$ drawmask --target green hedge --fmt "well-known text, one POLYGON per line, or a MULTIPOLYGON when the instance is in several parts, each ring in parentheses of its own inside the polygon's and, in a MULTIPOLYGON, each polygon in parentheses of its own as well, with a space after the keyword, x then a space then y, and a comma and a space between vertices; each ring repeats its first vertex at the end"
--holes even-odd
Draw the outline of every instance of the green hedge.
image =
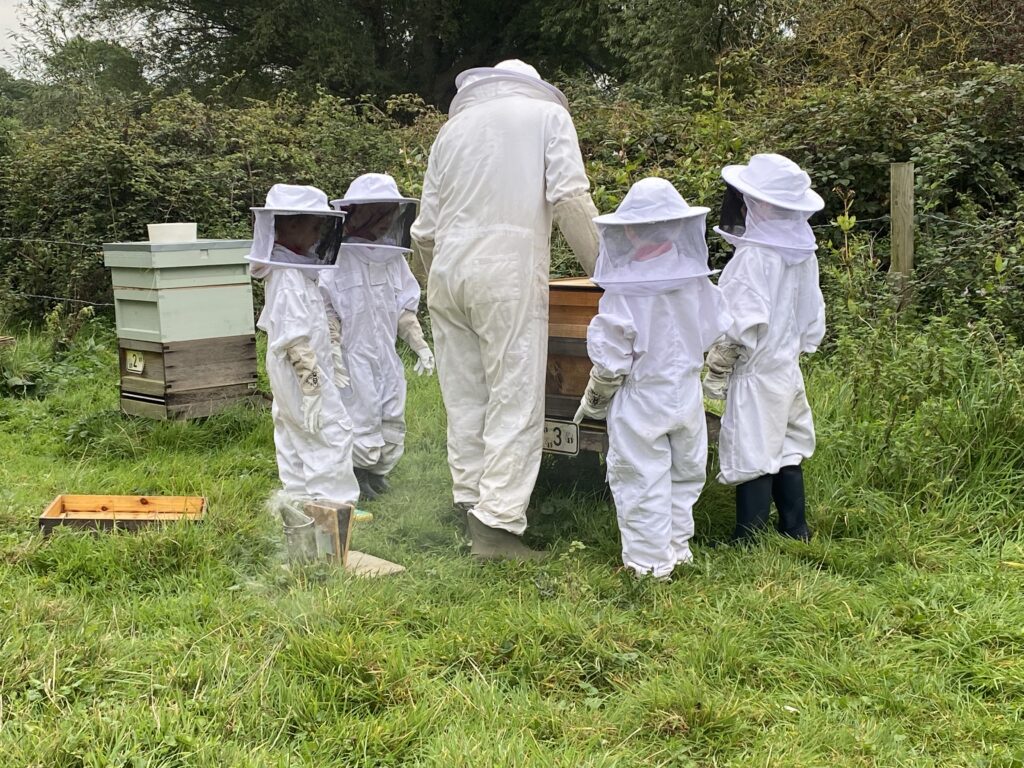
MULTIPOLYGON (((689 201, 717 207, 722 191, 718 169, 758 151, 781 151, 806 166, 829 207, 816 221, 823 243, 822 262, 849 270, 851 253, 867 272, 884 270, 887 260, 888 162, 912 159, 917 165, 920 212, 918 306, 927 313, 968 309, 974 316, 993 310, 1014 329, 1024 322, 1015 298, 1024 282, 1019 262, 1024 194, 1024 67, 980 64, 919 75, 913 73, 863 90, 854 83, 736 99, 705 85, 693 91, 684 104, 669 104, 647 94, 570 84, 567 88, 599 209, 613 209, 633 181, 653 173, 671 179, 689 201), (827 225, 844 207, 836 187, 855 191, 851 212, 860 219, 844 249, 839 229, 827 225)), ((444 117, 410 96, 390 101, 384 108, 323 95, 308 104, 290 96, 233 107, 184 95, 134 99, 83 93, 73 112, 50 125, 31 127, 12 118, 0 123, 0 238, 0 297, 9 316, 38 320, 51 304, 23 294, 56 295, 101 302, 109 301, 109 284, 98 243, 145 238, 146 223, 179 220, 199 221, 201 237, 247 237, 251 233, 248 206, 259 205, 272 182, 311 183, 339 196, 354 176, 365 171, 390 171, 407 193, 418 195, 429 147, 444 117)), ((555 272, 571 271, 571 260, 561 244, 556 247, 555 272)), ((715 260, 727 258, 712 235, 715 260)))

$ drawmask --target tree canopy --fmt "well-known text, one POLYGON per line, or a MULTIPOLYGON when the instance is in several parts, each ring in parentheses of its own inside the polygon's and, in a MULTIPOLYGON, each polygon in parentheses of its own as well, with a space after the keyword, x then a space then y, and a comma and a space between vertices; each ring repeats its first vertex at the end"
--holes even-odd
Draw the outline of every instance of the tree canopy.
POLYGON ((165 91, 220 92, 230 98, 263 97, 285 90, 309 94, 322 90, 347 97, 412 93, 443 107, 454 93, 454 77, 459 71, 513 57, 526 58, 550 78, 578 77, 598 82, 629 82, 671 96, 686 90, 694 79, 711 72, 738 88, 755 88, 764 83, 797 83, 852 79, 868 80, 912 67, 930 69, 980 58, 1009 63, 1024 60, 1023 10, 1015 0, 550 0, 193 0, 28 0, 38 40, 35 63, 52 82, 88 71, 120 88, 142 86, 141 78, 165 91))

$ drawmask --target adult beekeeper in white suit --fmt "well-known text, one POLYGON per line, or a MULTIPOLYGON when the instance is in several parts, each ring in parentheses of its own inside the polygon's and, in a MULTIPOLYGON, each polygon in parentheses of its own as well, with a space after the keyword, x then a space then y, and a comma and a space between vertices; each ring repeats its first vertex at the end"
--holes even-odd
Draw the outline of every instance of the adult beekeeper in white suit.
POLYGON ((369 173, 355 178, 342 199, 330 201, 333 207, 346 213, 345 233, 337 268, 320 272, 321 291, 338 319, 331 321, 331 336, 340 340, 343 361, 352 382, 340 392, 354 427, 353 463, 363 499, 371 500, 390 489, 386 477, 404 453, 406 385, 404 366, 396 350, 396 338, 401 337, 417 355, 416 370, 419 374, 433 373, 434 360, 417 318, 421 290, 404 256, 409 252, 409 228, 415 215, 416 200, 401 196, 394 178, 387 174, 369 173))
POLYGON ((448 418, 448 457, 456 505, 467 511, 473 554, 480 558, 527 558, 539 556, 519 540, 526 526, 526 509, 536 478, 542 451, 551 224, 554 219, 586 272, 591 274, 598 249, 593 204, 576 134, 564 95, 521 61, 513 60, 460 73, 449 119, 433 144, 424 183, 419 216, 412 229, 413 242, 429 275, 427 291, 440 384, 448 418))
POLYGON ((705 483, 708 444, 700 375, 707 349, 730 325, 721 292, 709 279, 706 219, 709 208, 689 206, 668 180, 647 177, 632 186, 615 213, 596 218, 602 243, 593 280, 604 289, 598 312, 588 327, 587 349, 594 368, 575 420, 607 418, 609 440, 607 475, 617 509, 624 565, 636 574, 666 579, 676 566, 693 561, 689 542, 694 532, 693 507, 705 483))
POLYGON ((816 241, 808 218, 825 206, 821 197, 811 189, 810 177, 796 163, 778 154, 753 155, 748 165, 725 166, 721 174, 728 187, 718 233, 737 250, 718 281, 734 322, 709 353, 704 389, 708 397, 727 399, 720 437, 720 483, 737 485, 735 540, 746 540, 767 526, 773 499, 778 512, 777 531, 786 536, 806 540, 812 535, 806 522, 804 486, 801 463, 813 454, 815 443, 814 425, 799 364, 800 355, 814 353, 825 334, 825 315, 816 254, 816 241))
POLYGON ((288 497, 355 503, 359 494, 352 463, 352 425, 341 399, 340 388, 349 385, 338 346, 332 342, 328 329, 328 310, 317 287, 317 274, 336 265, 341 239, 343 214, 330 208, 325 193, 315 187, 275 184, 268 193, 265 207, 255 209, 253 246, 249 256, 251 274, 265 283, 265 304, 257 324, 267 335, 266 367, 274 397, 272 411, 279 478, 288 497))

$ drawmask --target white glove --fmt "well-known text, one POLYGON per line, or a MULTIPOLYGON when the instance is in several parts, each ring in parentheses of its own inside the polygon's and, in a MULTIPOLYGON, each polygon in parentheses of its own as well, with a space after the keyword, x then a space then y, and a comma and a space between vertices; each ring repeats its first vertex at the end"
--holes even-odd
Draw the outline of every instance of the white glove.
POLYGON ((611 376, 598 372, 596 367, 591 370, 590 378, 579 408, 573 418, 574 423, 579 424, 585 418, 600 420, 606 419, 610 402, 622 384, 625 376, 611 376))
POLYGON ((306 431, 312 434, 316 434, 320 432, 323 426, 322 405, 322 395, 318 389, 315 393, 303 395, 302 402, 303 426, 306 431))
POLYGON ((599 238, 593 219, 599 214, 588 192, 583 192, 575 196, 564 199, 555 204, 552 211, 554 220, 578 261, 588 275, 593 275, 599 248, 599 238))
POLYGON ((301 407, 303 420, 303 427, 306 431, 314 434, 320 432, 323 424, 322 413, 322 397, 320 381, 320 370, 316 363, 315 355, 307 342, 302 340, 287 349, 286 354, 295 371, 302 395, 301 407))
POLYGON ((713 400, 725 400, 726 398, 730 376, 728 374, 709 372, 703 380, 702 385, 704 396, 713 400))
POLYGON ((414 256, 412 270, 417 280, 420 284, 425 286, 428 278, 433 259, 435 244, 433 240, 418 240, 413 237, 412 244, 414 256))
POLYGON ((429 348, 424 348, 417 351, 418 359, 414 367, 415 372, 419 375, 432 375, 435 370, 435 362, 433 354, 429 348))
POLYGON ((333 382, 339 389, 343 389, 349 386, 350 382, 350 378, 344 364, 344 358, 340 346, 332 346, 333 378, 333 382))

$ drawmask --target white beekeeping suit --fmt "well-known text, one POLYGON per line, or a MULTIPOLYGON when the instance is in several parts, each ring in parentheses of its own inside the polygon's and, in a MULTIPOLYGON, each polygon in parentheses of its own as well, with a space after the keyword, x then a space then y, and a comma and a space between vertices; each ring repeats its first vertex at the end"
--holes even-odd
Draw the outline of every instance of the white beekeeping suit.
POLYGON ((591 273, 597 250, 597 236, 591 220, 595 213, 575 130, 563 95, 524 63, 513 61, 460 74, 448 121, 433 144, 424 183, 419 216, 412 229, 414 244, 429 274, 427 291, 441 388, 448 416, 448 456, 455 503, 471 510, 469 518, 474 554, 479 557, 532 557, 518 538, 527 525, 525 512, 537 475, 542 449, 551 223, 554 218, 586 271, 591 273))
POLYGON ((409 227, 415 214, 416 200, 402 197, 393 178, 385 174, 367 173, 353 180, 343 199, 331 201, 334 207, 348 214, 337 268, 320 272, 321 292, 340 320, 340 326, 332 326, 332 332, 339 340, 345 367, 352 383, 342 390, 342 398, 354 426, 353 459, 363 498, 372 499, 389 488, 386 477, 404 453, 406 388, 404 367, 396 349, 396 338, 401 337, 418 356, 417 372, 433 372, 433 358, 416 316, 421 292, 405 258, 409 250, 409 227))
POLYGON ((720 438, 720 483, 737 484, 737 525, 734 539, 745 539, 766 526, 773 499, 779 512, 778 530, 785 535, 806 540, 810 535, 805 518, 801 462, 813 454, 815 443, 814 425, 799 364, 800 355, 815 352, 825 333, 824 302, 820 288, 815 238, 807 219, 825 203, 810 187, 810 177, 789 159, 774 153, 753 156, 748 165, 727 166, 721 174, 729 186, 719 233, 737 249, 718 280, 734 321, 708 356, 709 373, 704 388, 710 397, 727 397, 720 438))
POLYGON ((336 263, 343 214, 330 210, 325 193, 315 188, 280 184, 271 187, 264 208, 253 208, 255 216, 253 245, 249 256, 251 275, 265 282, 265 304, 257 325, 268 334, 266 366, 274 397, 272 412, 279 477, 286 493, 294 497, 354 503, 359 495, 352 465, 352 425, 342 403, 339 386, 347 384, 345 370, 336 367, 328 327, 327 310, 317 287, 317 274, 336 263))
POLYGON ((607 417, 609 442, 607 478, 616 504, 624 564, 636 573, 666 578, 677 564, 693 561, 689 543, 694 531, 693 508, 706 479, 707 437, 700 378, 705 352, 728 326, 728 317, 719 289, 711 283, 705 235, 707 208, 689 207, 669 181, 649 177, 634 184, 615 213, 596 218, 602 243, 594 280, 604 289, 598 312, 588 328, 587 347, 594 368, 576 420, 607 417))

